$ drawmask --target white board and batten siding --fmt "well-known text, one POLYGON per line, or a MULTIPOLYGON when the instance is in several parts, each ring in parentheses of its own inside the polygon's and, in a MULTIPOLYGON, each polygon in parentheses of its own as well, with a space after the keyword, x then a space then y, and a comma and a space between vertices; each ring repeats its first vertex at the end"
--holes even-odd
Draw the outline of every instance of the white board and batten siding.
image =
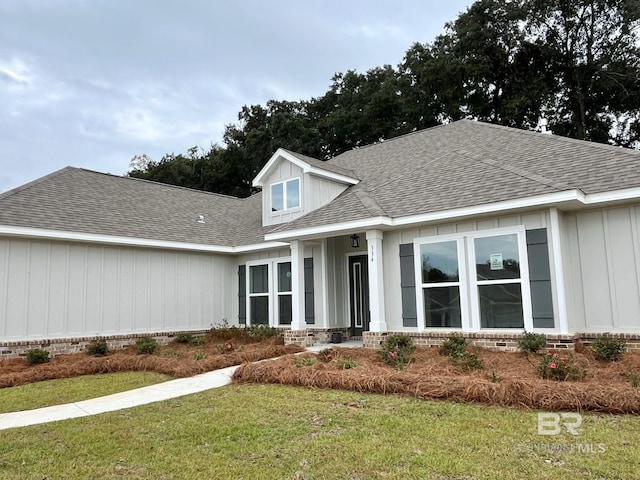
MULTIPOLYGON (((385 311, 387 326, 390 331, 400 331, 407 330, 402 323, 402 306, 401 275, 399 249, 401 244, 412 243, 415 239, 420 238, 501 228, 506 227, 524 226, 528 230, 546 228, 549 235, 549 215, 547 211, 541 211, 524 214, 495 217, 453 223, 446 223, 421 227, 394 232, 384 232, 383 246, 384 268, 385 311)), ((553 298, 555 311, 557 299, 553 298)), ((553 262, 552 252, 550 252, 551 262, 553 262)))
POLYGON ((37 339, 70 338, 98 335, 119 335, 207 329, 224 318, 230 318, 233 312, 233 292, 227 280, 234 272, 234 262, 228 257, 197 253, 44 241, 0 238, 0 341, 11 341, 37 339))
POLYGON ((635 205, 606 209, 593 210, 561 215, 561 222, 566 284, 568 316, 571 330, 579 332, 611 332, 640 333, 640 205, 635 205))

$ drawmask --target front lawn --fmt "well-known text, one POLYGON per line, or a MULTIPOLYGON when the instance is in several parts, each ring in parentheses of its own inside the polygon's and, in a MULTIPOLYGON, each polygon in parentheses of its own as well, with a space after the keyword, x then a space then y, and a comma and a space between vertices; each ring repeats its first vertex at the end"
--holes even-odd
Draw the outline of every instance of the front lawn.
POLYGON ((57 380, 51 380, 7 388, 0 390, 0 413, 6 413, 27 410, 80 401, 138 388, 163 382, 171 378, 166 375, 150 372, 121 372, 111 374, 93 375, 57 380))
POLYGON ((564 431, 556 436, 538 436, 537 412, 440 401, 427 401, 398 396, 268 385, 232 385, 198 394, 127 410, 55 423, 8 430, 0 436, 0 477, 8 480, 27 479, 186 479, 224 478, 243 479, 551 479, 565 478, 629 479, 638 477, 640 421, 636 416, 585 414, 578 437, 564 431))

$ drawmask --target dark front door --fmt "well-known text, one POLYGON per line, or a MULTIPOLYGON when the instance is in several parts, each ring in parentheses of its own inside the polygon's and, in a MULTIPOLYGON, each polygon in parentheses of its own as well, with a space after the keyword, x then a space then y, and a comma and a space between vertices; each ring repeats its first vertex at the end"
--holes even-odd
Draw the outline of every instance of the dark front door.
POLYGON ((348 266, 349 270, 349 287, 351 336, 361 336, 363 331, 369 331, 369 294, 368 271, 368 259, 367 255, 349 256, 348 266))

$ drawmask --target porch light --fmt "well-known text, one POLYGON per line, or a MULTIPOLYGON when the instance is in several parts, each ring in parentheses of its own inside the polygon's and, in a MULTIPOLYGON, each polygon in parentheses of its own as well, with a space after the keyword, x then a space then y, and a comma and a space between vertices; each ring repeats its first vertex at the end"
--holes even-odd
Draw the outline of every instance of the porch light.
POLYGON ((354 234, 350 236, 350 244, 352 248, 358 248, 360 245, 360 238, 358 234, 354 234))

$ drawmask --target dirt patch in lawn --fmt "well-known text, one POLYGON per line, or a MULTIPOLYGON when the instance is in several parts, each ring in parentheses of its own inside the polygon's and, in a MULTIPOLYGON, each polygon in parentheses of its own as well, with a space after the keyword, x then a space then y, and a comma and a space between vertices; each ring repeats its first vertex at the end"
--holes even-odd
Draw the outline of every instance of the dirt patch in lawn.
POLYGON ((294 345, 284 346, 282 338, 271 338, 257 342, 250 339, 243 339, 239 335, 232 339, 232 349, 226 349, 229 338, 208 335, 205 344, 197 346, 174 342, 164 346, 159 346, 155 353, 138 355, 134 346, 111 352, 101 357, 95 357, 82 353, 56 356, 47 363, 28 366, 25 359, 0 360, 0 388, 15 386, 39 381, 95 374, 128 371, 151 371, 168 375, 175 378, 186 377, 230 366, 271 358, 302 351, 303 349, 294 345))
POLYGON ((480 370, 466 371, 452 365, 445 356, 440 355, 437 348, 418 348, 413 355, 414 360, 405 370, 399 371, 384 364, 377 352, 366 349, 334 348, 339 353, 329 363, 322 362, 319 355, 308 353, 297 356, 286 356, 271 362, 243 365, 234 373, 234 381, 240 383, 267 383, 350 390, 361 392, 403 394, 425 399, 445 399, 463 402, 474 402, 493 405, 551 411, 576 410, 633 414, 640 414, 640 387, 632 386, 640 376, 640 353, 628 353, 618 362, 597 361, 589 350, 574 354, 575 360, 587 374, 580 381, 558 381, 541 379, 537 368, 543 355, 522 353, 498 352, 481 349, 475 350, 484 365, 480 370), (355 360, 356 368, 340 369, 346 364, 345 359, 355 360))

